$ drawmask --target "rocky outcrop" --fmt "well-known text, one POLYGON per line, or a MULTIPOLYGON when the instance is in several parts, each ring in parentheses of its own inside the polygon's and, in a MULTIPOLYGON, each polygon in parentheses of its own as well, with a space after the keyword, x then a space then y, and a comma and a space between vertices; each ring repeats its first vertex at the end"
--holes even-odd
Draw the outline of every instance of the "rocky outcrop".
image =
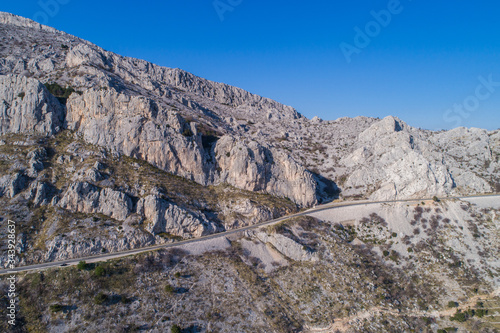
POLYGON ((35 133, 45 135, 51 135, 59 131, 62 127, 64 120, 64 110, 56 98, 49 93, 42 83, 36 80, 16 75, 0 75, 0 135, 11 133, 35 133))
POLYGON ((132 210, 132 200, 124 193, 107 188, 100 189, 98 187, 86 182, 77 182, 70 185, 59 202, 58 201, 58 206, 73 212, 92 213, 99 213, 110 217, 117 220, 125 220, 132 210))
POLYGON ((204 216, 187 211, 155 195, 150 195, 138 201, 137 208, 137 213, 144 216, 147 220, 146 225, 146 229, 153 234, 167 233, 173 235, 184 237, 197 237, 215 232, 218 227, 213 223, 208 221, 204 216))
POLYGON ((275 233, 270 235, 264 232, 260 232, 255 235, 261 242, 265 243, 269 243, 278 251, 285 256, 293 260, 298 261, 317 261, 319 260, 316 254, 310 252, 305 249, 304 246, 285 236, 281 234, 275 233))
POLYGON ((29 184, 29 179, 21 172, 17 172, 12 175, 5 175, 0 178, 0 197, 5 195, 10 198, 12 198, 18 194, 26 188, 29 184))
POLYGON ((152 100, 142 97, 120 94, 113 89, 103 90, 89 89, 81 95, 74 94, 68 99, 67 128, 78 131, 87 142, 108 148, 123 154, 145 160, 161 169, 205 185, 212 184, 227 183, 242 189, 269 193, 289 198, 300 205, 307 206, 316 203, 316 183, 311 174, 287 155, 264 147, 253 141, 241 141, 227 134, 218 140, 215 149, 216 163, 213 163, 209 152, 204 149, 201 136, 194 123, 188 124, 177 112, 162 109, 152 100))
POLYGON ((341 162, 352 170, 344 186, 353 189, 361 189, 365 192, 372 190, 371 199, 378 200, 387 200, 401 198, 419 197, 433 195, 443 196, 451 192, 455 186, 454 182, 440 153, 435 151, 419 133, 395 117, 387 117, 371 126, 358 136, 357 149, 352 153, 344 158, 341 162))
POLYGON ((217 143, 215 150, 217 164, 220 169, 218 182, 225 182, 240 188, 252 191, 260 191, 286 197, 303 206, 309 206, 317 203, 316 192, 317 184, 311 173, 297 163, 289 156, 276 150, 270 150, 253 141, 246 141, 238 140, 230 136, 223 136, 217 143))
POLYGON ((51 184, 44 182, 34 182, 31 183, 25 196, 27 200, 32 201, 34 206, 37 207, 42 205, 46 205, 50 204, 52 199, 57 191, 51 184))
POLYGON ((5 24, 35 29, 36 30, 41 30, 46 31, 52 33, 60 33, 59 31, 51 27, 46 26, 32 20, 9 13, 4 12, 0 12, 0 24, 5 24))
POLYGON ((68 128, 79 132, 85 141, 92 144, 108 148, 116 152, 144 160, 161 169, 198 182, 202 184, 207 184, 208 171, 200 138, 194 134, 195 130, 178 114, 172 111, 160 109, 154 101, 143 97, 120 94, 113 89, 103 90, 91 89, 80 95, 74 94, 69 98, 67 118, 68 128))

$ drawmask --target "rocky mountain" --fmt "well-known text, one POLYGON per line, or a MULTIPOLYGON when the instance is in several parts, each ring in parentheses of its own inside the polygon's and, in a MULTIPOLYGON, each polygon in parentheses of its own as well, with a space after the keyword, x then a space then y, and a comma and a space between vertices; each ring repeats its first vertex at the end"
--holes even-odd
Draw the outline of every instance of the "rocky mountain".
MULTIPOLYGON (((158 217, 156 210, 175 215, 173 207, 183 210, 183 204, 164 199, 128 179, 118 188, 116 178, 124 175, 107 173, 86 164, 90 156, 98 156, 94 163, 110 166, 109 158, 118 159, 125 156, 148 164, 161 172, 181 177, 205 187, 230 185, 235 189, 272 195, 290 200, 299 207, 307 207, 339 197, 365 197, 378 200, 495 192, 500 185, 500 132, 461 128, 452 131, 434 132, 413 128, 393 116, 381 120, 361 117, 324 121, 316 117, 309 120, 290 107, 231 86, 203 79, 181 70, 162 67, 140 60, 120 56, 81 39, 8 13, 0 13, 0 80, 1 120, 0 132, 4 137, 4 166, 2 186, 6 198, 28 191, 24 196, 29 202, 42 203, 74 213, 99 214, 118 221, 124 221, 133 216, 153 224, 144 231, 185 237, 223 230, 227 223, 205 214, 206 207, 192 207, 189 220, 174 218, 173 226, 168 226, 171 216, 158 217), (63 136, 67 151, 53 147, 63 136), (57 178, 56 165, 61 167, 63 180, 57 178), (24 154, 39 154, 26 162, 24 154), (21 145, 23 149, 12 149, 13 145, 21 145), (44 153, 34 153, 40 146, 44 153)), ((253 223, 278 214, 273 206, 264 208, 247 200, 245 212, 254 211, 241 223, 253 223)), ((222 208, 229 215, 238 215, 239 208, 222 203, 214 209, 216 216, 222 208)), ((166 190, 159 184, 158 192, 166 190)))
MULTIPOLYGON (((16 220, 17 266, 108 253, 201 236, 251 225, 336 199, 381 200, 440 197, 500 192, 500 131, 461 128, 438 132, 415 128, 392 116, 381 119, 361 117, 332 120, 308 119, 289 106, 222 83, 213 82, 184 71, 114 54, 79 38, 15 15, 0 12, 0 206, 0 224, 16 220)), ((177 321, 160 315, 145 319, 152 309, 176 314, 191 331, 210 330, 280 332, 339 330, 357 332, 432 330, 450 322, 450 315, 439 310, 443 303, 458 298, 470 301, 478 295, 492 295, 498 289, 498 207, 492 203, 484 207, 466 202, 419 202, 415 204, 383 206, 370 213, 359 208, 346 216, 316 215, 215 242, 209 251, 190 248, 129 259, 106 266, 107 277, 117 277, 116 285, 92 273, 95 267, 48 273, 57 288, 50 292, 43 287, 44 274, 27 274, 21 284, 37 287, 33 295, 22 294, 26 330, 43 327, 52 332, 89 330, 128 331, 139 329, 164 331, 177 321), (97 321, 93 297, 102 288, 110 296, 97 305, 115 306, 124 294, 123 305, 113 307, 113 319, 141 308, 133 321, 140 327, 123 323, 117 326, 104 317, 97 321), (69 298, 63 301, 65 319, 48 311, 55 294, 75 285, 89 283, 89 291, 79 290, 77 310, 69 298), (159 281, 168 281, 168 303, 157 299, 159 281), (242 311, 250 303, 254 326, 250 327, 242 311), (344 317, 345 325, 331 322, 344 317), (192 308, 199 301, 204 310, 192 308)), ((1 228, 0 237, 6 239, 7 228, 1 228)), ((2 267, 8 258, 1 256, 2 267)))

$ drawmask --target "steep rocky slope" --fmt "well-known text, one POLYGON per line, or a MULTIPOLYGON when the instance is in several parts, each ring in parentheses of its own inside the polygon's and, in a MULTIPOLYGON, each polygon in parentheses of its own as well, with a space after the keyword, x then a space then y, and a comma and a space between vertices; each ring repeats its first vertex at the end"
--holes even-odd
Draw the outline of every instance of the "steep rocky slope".
MULTIPOLYGON (((167 243, 258 223, 343 196, 383 200, 500 192, 500 131, 461 128, 437 132, 417 129, 392 116, 381 119, 361 117, 324 121, 318 118, 307 119, 291 107, 222 83, 209 81, 179 69, 161 67, 142 60, 123 57, 68 34, 7 13, 0 14, 0 224, 16 221, 17 266, 167 243)), ((496 332, 499 280, 498 205, 467 201, 419 202, 408 204, 381 204, 371 209, 357 207, 336 213, 324 212, 205 245, 123 259, 108 263, 23 275, 19 282, 19 331, 122 331, 147 330, 163 332, 176 324, 191 332, 269 332, 322 331, 373 332, 433 331, 452 326, 464 331, 496 332), (462 315, 445 307, 449 301, 460 301, 462 315), (478 318, 470 309, 486 315, 478 318)), ((0 297, 0 311, 5 311, 7 298, 0 297)), ((0 239, 7 239, 7 228, 0 228, 0 239)), ((0 249, 5 253, 7 242, 1 242, 0 249)), ((5 280, 0 280, 0 289, 6 290, 5 280)), ((7 257, 1 256, 0 265, 5 266, 7 257)))
POLYGON ((23 275, 19 281, 21 293, 20 317, 26 330, 57 331, 112 331, 123 332, 137 330, 164 332, 176 324, 187 332, 435 332, 439 329, 454 332, 498 332, 500 297, 500 269, 498 235, 500 204, 483 199, 474 201, 455 201, 375 205, 338 209, 314 213, 314 217, 300 217, 235 237, 198 245, 157 252, 104 263, 88 264, 83 268, 63 268, 23 275), (51 281, 50 287, 43 281, 51 281))
POLYGON ((11 14, 0 13, 0 131, 3 157, 0 192, 7 208, 4 216, 20 216, 29 227, 40 214, 51 215, 35 228, 42 233, 27 242, 27 248, 40 250, 36 256, 30 250, 25 262, 47 258, 53 259, 105 251, 111 251, 158 242, 170 237, 193 237, 260 221, 338 197, 340 190, 344 197, 367 197, 378 200, 494 192, 499 190, 500 133, 476 129, 458 129, 446 132, 432 132, 414 128, 393 116, 381 120, 362 117, 324 121, 316 117, 309 120, 290 107, 231 86, 203 79, 181 70, 162 67, 140 60, 119 56, 81 39, 11 14), (234 194, 242 189, 242 199, 208 204, 208 198, 200 199, 200 190, 184 197, 170 194, 170 186, 160 183, 148 187, 127 172, 151 167, 155 178, 179 176, 200 189, 223 188, 234 194), (78 216, 83 219, 93 219, 110 226, 110 235, 83 235, 77 227, 78 216), (64 229, 72 236, 63 239, 58 233, 57 221, 67 221, 72 213, 74 223, 64 229), (35 207, 22 214, 17 210, 23 202, 35 207), (126 164, 116 171, 116 160, 126 164), (255 201, 252 192, 263 194, 255 201))

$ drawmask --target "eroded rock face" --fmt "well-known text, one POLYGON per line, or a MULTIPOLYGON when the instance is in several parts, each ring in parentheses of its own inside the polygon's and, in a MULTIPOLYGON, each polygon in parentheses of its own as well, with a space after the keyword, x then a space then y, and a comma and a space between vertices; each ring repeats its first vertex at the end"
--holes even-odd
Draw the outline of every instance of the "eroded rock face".
POLYGON ((107 188, 101 189, 87 182, 77 182, 72 184, 71 184, 58 203, 59 207, 75 212, 90 213, 99 213, 121 221, 125 220, 127 216, 131 213, 132 207, 132 200, 124 193, 107 188))
POLYGON ((43 205, 49 205, 56 191, 54 187, 50 184, 45 182, 32 182, 25 196, 27 200, 32 200, 33 204, 35 207, 43 205))
POLYGON ((81 95, 73 94, 68 101, 68 111, 67 118, 68 128, 79 132, 85 141, 126 155, 144 160, 161 169, 203 184, 207 183, 209 172, 199 136, 194 135, 193 130, 175 111, 161 110, 155 102, 144 97, 130 96, 118 93, 114 89, 104 90, 90 89, 81 95))
POLYGON ((311 173, 297 163, 289 156, 276 150, 271 150, 262 146, 256 142, 252 141, 245 142, 234 138, 230 136, 223 136, 217 143, 215 150, 216 157, 220 172, 218 182, 225 182, 240 188, 252 191, 261 191, 290 198, 291 200, 304 206, 309 206, 317 203, 316 194, 316 183, 311 173))
POLYGON ((375 200, 388 200, 392 199, 428 196, 430 194, 441 196, 451 192, 455 185, 454 181, 449 172, 441 154, 433 149, 422 135, 395 117, 387 117, 371 126, 359 135, 356 150, 342 160, 343 164, 353 169, 345 185, 351 188, 371 188, 375 191, 369 197, 375 200))
POLYGON ((146 228, 150 233, 157 234, 165 233, 185 237, 197 237, 215 232, 218 227, 213 223, 208 221, 204 216, 190 212, 175 205, 155 195, 150 195, 138 201, 137 208, 138 214, 145 216, 147 221, 146 228))
POLYGON ((4 195, 10 198, 12 198, 18 194, 26 188, 29 184, 29 178, 21 172, 17 172, 12 175, 7 175, 0 177, 0 197, 4 195))
POLYGON ((245 190, 265 192, 289 198, 300 205, 307 206, 316 203, 316 183, 311 174, 287 155, 264 147, 253 141, 241 141, 227 134, 220 138, 215 146, 216 163, 213 162, 209 152, 204 149, 201 136, 194 125, 186 122, 178 113, 162 109, 152 100, 142 97, 122 95, 112 89, 106 90, 89 89, 81 95, 73 94, 68 101, 67 123, 69 129, 77 130, 87 142, 108 148, 120 153, 145 160, 161 169, 197 182, 204 185, 226 183, 245 190))
POLYGON ((56 98, 51 95, 43 85, 37 80, 16 75, 0 75, 0 135, 11 133, 35 133, 45 135, 52 135, 59 131, 62 127, 64 120, 64 110, 56 98))

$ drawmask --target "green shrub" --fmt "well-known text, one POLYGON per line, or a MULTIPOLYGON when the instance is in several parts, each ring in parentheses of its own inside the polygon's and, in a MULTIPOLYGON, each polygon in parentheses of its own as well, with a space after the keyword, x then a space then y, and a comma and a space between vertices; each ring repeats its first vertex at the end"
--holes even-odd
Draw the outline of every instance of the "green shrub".
POLYGON ((49 307, 50 311, 54 313, 59 312, 63 310, 63 306, 59 304, 53 304, 55 305, 50 305, 49 307))
POLYGON ((459 305, 457 302, 453 301, 449 301, 448 303, 448 307, 451 308, 458 307, 459 305))
POLYGON ((177 325, 173 325, 171 328, 171 333, 181 333, 181 328, 177 325))
POLYGON ((175 290, 175 289, 172 285, 168 284, 165 287, 165 292, 167 292, 169 294, 174 294, 175 290))
POLYGON ((470 316, 466 313, 459 310, 455 313, 455 315, 451 317, 450 318, 451 321, 465 322, 469 317, 470 316))
POLYGON ((49 92, 53 95, 58 99, 60 103, 65 105, 68 98, 75 90, 71 87, 67 87, 65 88, 61 86, 58 83, 54 82, 52 83, 45 83, 45 86, 49 92))
POLYGON ((23 100, 25 96, 25 92, 22 92, 18 94, 18 97, 22 99, 23 100))
POLYGON ((458 332, 456 331, 459 330, 455 327, 449 327, 445 328, 445 331, 448 333, 458 332))
POLYGON ((94 274, 99 277, 104 276, 105 274, 105 269, 101 266, 97 266, 94 271, 94 274))
POLYGON ((434 196, 433 199, 434 202, 438 202, 441 200, 436 196, 434 196))
POLYGON ((104 303, 107 299, 109 297, 105 294, 101 292, 99 292, 94 298, 94 302, 95 304, 100 305, 104 303))
POLYGON ((177 272, 173 275, 177 278, 180 278, 181 277, 181 273, 179 272, 177 272))
POLYGON ((85 270, 87 267, 87 263, 84 261, 80 261, 77 265, 77 269, 80 270, 85 270))
POLYGON ((479 309, 475 311, 475 315, 480 318, 481 318, 488 314, 488 310, 483 309, 479 309))
POLYGON ((390 253, 389 251, 385 250, 384 249, 383 254, 386 258, 390 253))

